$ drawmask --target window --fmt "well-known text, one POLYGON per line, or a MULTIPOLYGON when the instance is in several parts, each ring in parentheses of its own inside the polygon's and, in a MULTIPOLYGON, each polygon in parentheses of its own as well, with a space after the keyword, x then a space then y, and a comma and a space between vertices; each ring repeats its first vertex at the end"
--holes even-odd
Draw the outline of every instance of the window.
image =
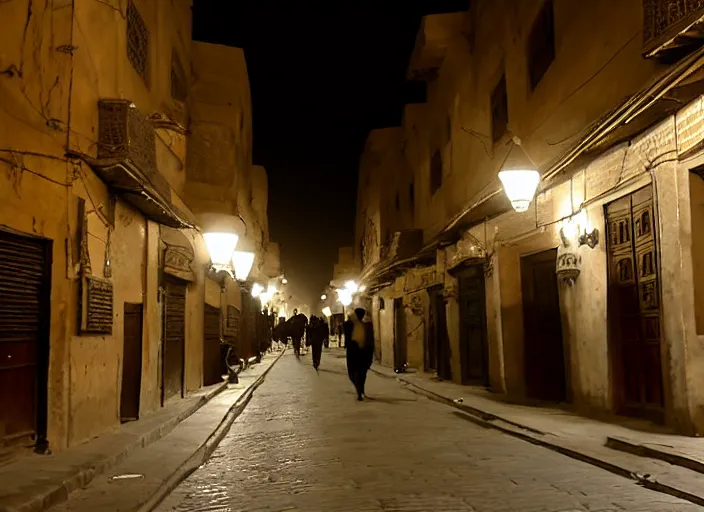
POLYGON ((430 186, 431 198, 435 193, 442 185, 443 169, 442 157, 439 150, 436 150, 432 157, 431 161, 430 170, 430 186))
POLYGON ((395 207, 398 212, 400 209, 400 196, 398 192, 397 192, 395 196, 395 207))
POLYGON ((130 0, 127 9, 127 48, 128 58, 135 70, 142 78, 147 86, 149 81, 149 31, 142 17, 133 2, 130 0))
POLYGON ((175 49, 172 50, 171 73, 171 95, 173 99, 183 102, 185 102, 187 97, 187 85, 186 76, 177 53, 175 49))
POLYGON ((492 128, 492 138, 493 142, 497 142, 507 131, 508 121, 508 105, 507 96, 506 77, 504 73, 492 93, 491 100, 492 128))
POLYGON ((409 199, 410 211, 413 216, 414 211, 415 199, 414 182, 409 185, 409 199))
POLYGON ((527 51, 528 51, 528 68, 531 90, 535 88, 545 74, 555 58, 555 43, 553 1, 547 0, 543 5, 534 23, 529 35, 527 51))

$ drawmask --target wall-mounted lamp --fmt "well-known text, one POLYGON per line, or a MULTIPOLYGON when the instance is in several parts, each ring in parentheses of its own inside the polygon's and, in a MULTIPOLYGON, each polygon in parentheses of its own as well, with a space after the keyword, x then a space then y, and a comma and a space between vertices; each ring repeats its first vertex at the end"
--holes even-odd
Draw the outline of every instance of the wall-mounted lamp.
POLYGON ((593 228, 589 231, 585 230, 579 235, 578 242, 580 246, 585 245, 592 249, 598 244, 599 240, 599 232, 597 228, 593 228))
POLYGON ((345 282, 345 289, 346 289, 352 294, 356 293, 359 289, 359 287, 355 281, 351 280, 345 282))
POLYGON ((326 307, 322 309, 322 313, 328 318, 332 316, 331 308, 330 307, 326 307))
POLYGON ((256 298, 260 296, 264 290, 263 286, 262 285, 258 283, 254 283, 252 286, 252 292, 251 290, 252 297, 256 298))
POLYGON ((323 300, 323 301, 327 299, 327 295, 326 294, 322 294, 324 295, 321 295, 321 300, 323 300))
POLYGON ((284 277, 282 280, 282 284, 287 284, 288 282, 288 280, 284 277))
POLYGON ((211 259, 212 268, 216 271, 225 271, 232 275, 232 262, 233 254, 239 238, 237 234, 221 232, 211 232, 202 234, 211 259))
POLYGON ((351 304, 353 299, 352 294, 348 288, 343 288, 345 289, 340 289, 336 290, 338 295, 338 299, 341 304, 346 307, 351 304))

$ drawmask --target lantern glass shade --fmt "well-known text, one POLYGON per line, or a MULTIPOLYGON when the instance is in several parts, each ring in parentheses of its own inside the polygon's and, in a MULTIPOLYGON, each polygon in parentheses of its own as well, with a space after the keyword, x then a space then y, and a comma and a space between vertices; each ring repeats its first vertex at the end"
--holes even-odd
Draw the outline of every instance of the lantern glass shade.
POLYGON ((329 318, 330 317, 332 316, 331 308, 329 307, 324 307, 322 311, 325 316, 329 318))
POLYGON ((204 233, 203 235, 213 266, 228 267, 231 263, 234 251, 238 241, 238 235, 233 233, 213 232, 209 233, 204 233))
POLYGON ((234 251, 232 255, 232 261, 234 268, 236 279, 240 281, 246 281, 253 265, 255 254, 251 252, 239 251, 234 251))
POLYGON ((516 170, 507 170, 501 171, 498 175, 507 196, 516 212, 524 212, 528 210, 530 204, 533 199, 540 180, 540 175, 537 170, 521 169, 516 170))

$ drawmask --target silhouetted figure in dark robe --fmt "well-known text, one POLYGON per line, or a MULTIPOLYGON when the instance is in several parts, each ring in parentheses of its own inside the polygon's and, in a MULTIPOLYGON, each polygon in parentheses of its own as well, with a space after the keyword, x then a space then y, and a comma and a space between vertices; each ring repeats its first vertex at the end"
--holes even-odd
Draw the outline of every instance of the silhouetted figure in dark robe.
POLYGON ((324 322, 316 317, 312 317, 309 326, 310 345, 312 350, 313 365, 316 370, 319 368, 321 360, 323 345, 325 338, 325 333, 326 331, 324 322))
POLYGON ((292 343, 294 348, 294 352, 297 358, 300 358, 301 342, 305 333, 308 321, 307 317, 303 314, 299 314, 297 309, 294 309, 293 316, 288 321, 290 328, 290 335, 292 339, 292 343))
POLYGON ((327 323, 324 318, 322 319, 321 320, 321 327, 323 338, 323 343, 325 348, 329 348, 329 340, 330 332, 329 327, 327 323))
POLYGON ((368 322, 362 322, 366 312, 363 308, 356 308, 352 318, 344 323, 343 328, 345 336, 346 358, 348 371, 348 375, 355 387, 357 394, 357 400, 362 401, 365 395, 365 386, 367 373, 372 364, 374 351, 374 338, 372 325, 368 322))

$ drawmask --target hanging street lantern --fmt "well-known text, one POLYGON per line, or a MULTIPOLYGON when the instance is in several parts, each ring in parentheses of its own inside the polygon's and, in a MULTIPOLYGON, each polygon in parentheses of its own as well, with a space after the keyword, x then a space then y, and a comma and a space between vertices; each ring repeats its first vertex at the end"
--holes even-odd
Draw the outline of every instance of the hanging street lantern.
POLYGON ((356 282, 352 280, 348 280, 350 281, 345 282, 345 287, 350 293, 351 294, 355 294, 359 289, 359 288, 356 282))
POLYGON ((330 307, 326 307, 322 309, 322 313, 328 318, 332 316, 331 308, 330 307))
POLYGON ((338 295, 338 299, 341 304, 346 307, 351 304, 353 299, 352 294, 349 289, 345 288, 346 289, 340 289, 336 290, 338 295))
POLYGON ((225 271, 231 274, 233 253, 237 244, 239 238, 237 234, 221 232, 211 232, 202 234, 211 259, 212 267, 217 271, 225 271))
POLYGON ((264 290, 263 286, 262 285, 258 283, 253 283, 251 293, 252 297, 256 298, 260 296, 264 290))
POLYGON ((523 212, 527 211, 535 195, 535 193, 540 182, 540 173, 536 170, 536 166, 524 149, 519 138, 514 136, 511 142, 512 145, 507 156, 502 169, 498 174, 506 195, 510 201, 513 208, 516 212, 523 212))
POLYGON ((236 279, 241 282, 246 281, 252 268, 255 256, 254 252, 234 251, 232 255, 232 263, 234 268, 236 279))

